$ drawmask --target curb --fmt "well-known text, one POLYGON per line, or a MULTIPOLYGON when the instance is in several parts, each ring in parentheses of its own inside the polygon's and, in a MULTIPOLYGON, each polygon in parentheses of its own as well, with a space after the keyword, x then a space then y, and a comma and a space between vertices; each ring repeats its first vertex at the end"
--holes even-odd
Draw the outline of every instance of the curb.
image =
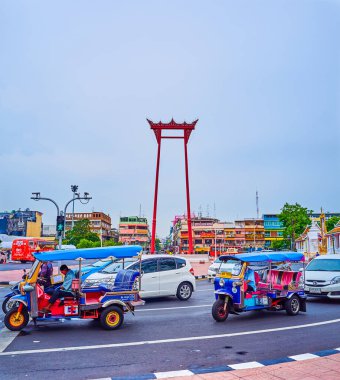
POLYGON ((0 281, 0 285, 14 285, 19 281, 0 281))
POLYGON ((206 279, 209 277, 206 275, 203 275, 199 276, 195 276, 195 279, 206 279))
MULTIPOLYGON (((340 347, 334 349, 324 350, 313 353, 308 353, 290 356, 277 359, 267 360, 257 362, 257 361, 219 366, 217 367, 211 367, 193 368, 184 370, 164 372, 158 372, 132 376, 107 377, 105 380, 117 380, 121 379, 130 380, 147 380, 164 378, 189 377, 194 375, 214 373, 223 372, 227 372, 242 369, 260 368, 261 367, 285 363, 297 361, 303 361, 305 360, 319 358, 340 353, 340 347)), ((102 379, 91 379, 94 380, 104 380, 102 379)))

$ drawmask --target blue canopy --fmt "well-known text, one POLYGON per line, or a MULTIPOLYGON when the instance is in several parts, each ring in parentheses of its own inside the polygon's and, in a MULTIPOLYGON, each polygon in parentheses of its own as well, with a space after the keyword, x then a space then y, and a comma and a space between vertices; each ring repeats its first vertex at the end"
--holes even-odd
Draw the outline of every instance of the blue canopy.
POLYGON ((137 245, 128 245, 124 246, 115 246, 95 248, 77 249, 64 250, 46 251, 41 253, 37 252, 33 254, 35 258, 41 261, 49 261, 70 260, 74 260, 79 258, 86 259, 104 259, 111 256, 117 258, 129 258, 137 256, 142 251, 142 247, 137 245))
POLYGON ((251 263, 256 262, 271 262, 294 261, 304 261, 305 257, 302 253, 292 252, 277 252, 259 253, 255 253, 236 254, 235 256, 227 255, 220 256, 221 261, 226 261, 230 259, 234 259, 242 261, 251 263))

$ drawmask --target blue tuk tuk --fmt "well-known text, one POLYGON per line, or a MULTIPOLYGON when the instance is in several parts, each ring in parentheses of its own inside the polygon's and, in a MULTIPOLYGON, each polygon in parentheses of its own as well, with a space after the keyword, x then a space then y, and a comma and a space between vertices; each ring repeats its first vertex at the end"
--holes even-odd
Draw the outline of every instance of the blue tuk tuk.
POLYGON ((102 283, 95 287, 88 288, 81 285, 82 275, 72 281, 72 297, 65 297, 55 302, 48 313, 42 312, 49 303, 50 296, 38 282, 38 275, 43 261, 61 261, 76 260, 80 263, 78 273, 82 273, 82 261, 89 259, 104 259, 111 256, 122 260, 134 257, 138 260, 141 256, 142 246, 125 246, 68 250, 34 254, 36 259, 29 273, 19 286, 20 294, 13 297, 9 301, 16 305, 6 313, 4 321, 7 328, 13 331, 22 330, 29 322, 30 316, 35 324, 39 321, 47 321, 63 319, 97 319, 103 328, 109 330, 117 329, 122 325, 124 318, 124 313, 130 312, 134 313, 135 306, 144 305, 144 301, 140 299, 139 292, 141 284, 140 277, 140 272, 131 270, 124 270, 119 271, 113 283, 102 283))
POLYGON ((240 254, 233 256, 220 256, 221 262, 219 272, 216 276, 214 283, 216 300, 212 307, 212 315, 215 320, 219 322, 225 321, 230 313, 238 315, 242 312, 267 309, 268 310, 286 310, 288 315, 296 315, 300 312, 306 312, 306 297, 303 284, 301 279, 302 271, 298 268, 292 268, 292 263, 304 262, 304 255, 296 252, 272 252, 268 253, 258 253, 240 254), (227 265, 229 271, 224 271, 223 267, 226 263, 234 265, 227 265))

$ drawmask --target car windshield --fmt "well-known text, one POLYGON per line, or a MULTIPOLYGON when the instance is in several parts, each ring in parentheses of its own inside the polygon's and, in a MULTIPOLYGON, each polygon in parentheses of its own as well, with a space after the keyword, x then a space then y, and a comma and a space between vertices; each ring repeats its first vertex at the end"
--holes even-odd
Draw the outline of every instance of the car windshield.
POLYGON ((312 260, 308 265, 306 268, 306 271, 332 271, 330 272, 336 271, 340 271, 340 260, 330 259, 318 259, 316 260, 312 260))
POLYGON ((129 259, 125 259, 123 264, 123 260, 122 259, 118 259, 120 260, 117 260, 100 271, 98 272, 100 273, 104 273, 109 274, 116 273, 120 270, 127 267, 129 265, 135 261, 136 260, 129 259))
POLYGON ((107 258, 106 260, 100 260, 93 263, 88 266, 95 267, 100 267, 104 265, 108 262, 107 258))

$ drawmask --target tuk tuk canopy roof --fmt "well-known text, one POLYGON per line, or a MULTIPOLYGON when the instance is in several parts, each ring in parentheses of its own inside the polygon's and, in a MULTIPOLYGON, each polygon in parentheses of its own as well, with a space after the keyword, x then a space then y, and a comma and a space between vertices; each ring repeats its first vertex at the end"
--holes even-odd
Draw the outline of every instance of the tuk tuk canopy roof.
POLYGON ((287 262, 296 261, 304 261, 305 257, 302 253, 292 252, 270 252, 266 253, 253 253, 237 254, 232 256, 230 255, 226 255, 220 256, 220 260, 225 261, 232 259, 240 260, 240 261, 252 263, 257 262, 276 262, 289 261, 287 262))
POLYGON ((130 245, 126 246, 115 246, 95 248, 74 249, 64 250, 46 251, 41 253, 37 252, 33 253, 34 257, 40 261, 47 261, 70 260, 75 260, 79 258, 86 259, 104 259, 111 256, 117 258, 129 258, 137 256, 142 251, 142 247, 138 245, 130 245))

